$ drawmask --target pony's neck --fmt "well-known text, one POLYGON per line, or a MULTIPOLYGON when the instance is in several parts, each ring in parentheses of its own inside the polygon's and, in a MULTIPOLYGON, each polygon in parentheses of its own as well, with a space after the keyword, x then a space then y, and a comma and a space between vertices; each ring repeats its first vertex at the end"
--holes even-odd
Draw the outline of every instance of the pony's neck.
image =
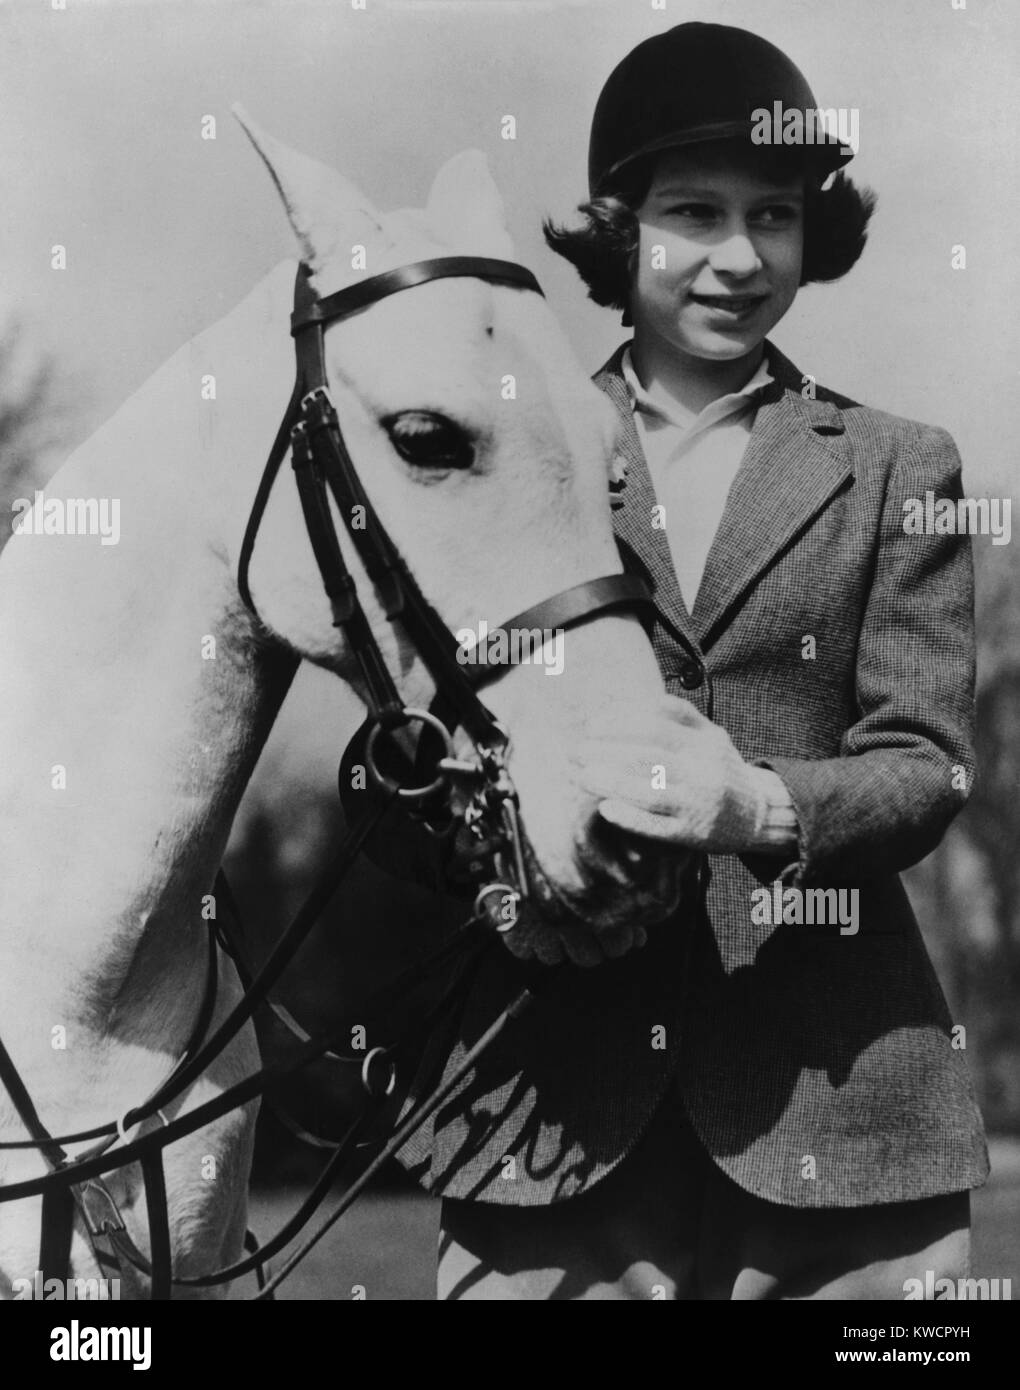
MULTIPOLYGON (((227 565, 222 536, 225 511, 241 503, 231 495, 242 471, 234 457, 219 458, 219 439, 230 440, 230 406, 212 430, 201 414, 200 377, 216 365, 215 345, 198 339, 157 373, 45 488, 46 499, 118 499, 120 541, 104 547, 97 536, 21 535, 11 541, 0 565, 0 646, 8 666, 0 717, 0 738, 10 753, 0 785, 0 836, 10 857, 0 878, 0 942, 20 999, 73 1000, 92 1025, 116 1006, 130 975, 132 989, 175 975, 200 955, 204 906, 236 807, 293 673, 293 661, 258 646, 227 565), (159 421, 186 421, 168 432, 159 421)), ((265 449, 273 429, 257 430, 248 419, 241 447, 257 432, 265 449)), ((260 458, 242 472, 254 479, 260 458)))

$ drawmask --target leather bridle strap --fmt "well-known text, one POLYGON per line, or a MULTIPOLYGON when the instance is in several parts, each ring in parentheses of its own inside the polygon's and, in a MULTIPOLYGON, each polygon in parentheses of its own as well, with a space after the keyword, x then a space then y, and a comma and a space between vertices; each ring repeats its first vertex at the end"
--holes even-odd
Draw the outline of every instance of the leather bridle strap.
MULTIPOLYGON (((644 580, 634 573, 620 573, 586 581, 561 592, 519 613, 498 628, 487 630, 487 643, 506 636, 508 651, 512 646, 508 639, 512 632, 529 632, 535 630, 552 634, 565 631, 615 608, 635 608, 649 604, 649 593, 644 580)), ((476 688, 492 680, 503 670, 502 664, 482 662, 466 664, 463 668, 468 678, 476 688)))
MULTIPOLYGON (((616 607, 632 609, 650 605, 647 585, 639 576, 631 573, 606 576, 579 584, 525 610, 497 628, 488 631, 486 643, 498 642, 501 635, 506 637, 505 651, 511 652, 515 648, 509 634, 537 630, 542 634, 564 632, 616 607)), ((467 660, 462 669, 469 682, 477 690, 499 677, 505 668, 502 664, 487 661, 483 654, 481 659, 467 660)), ((449 726, 455 716, 444 689, 439 687, 429 707, 430 713, 449 726)), ((424 775, 424 764, 430 756, 428 740, 424 738, 419 742, 415 766, 424 775)))
POLYGON ((277 474, 290 446, 290 433, 298 414, 303 390, 301 381, 297 380, 279 426, 258 486, 248 519, 239 554, 237 579, 240 596, 246 608, 254 615, 256 610, 249 586, 249 568, 254 545, 277 474))
MULTIPOLYGON (((74 1196, 69 1186, 54 1184, 43 1191, 38 1266, 44 1277, 65 1278, 69 1267, 73 1230, 74 1196)), ((40 1118, 17 1069, 4 1044, 0 1039, 0 1080, 13 1101, 15 1108, 32 1139, 53 1173, 60 1170, 67 1158, 66 1151, 49 1133, 40 1118)))
POLYGON ((339 614, 334 605, 334 621, 344 628, 362 670, 374 715, 384 724, 400 722, 402 703, 360 605, 333 529, 326 492, 327 485, 360 559, 391 622, 399 618, 407 636, 460 723, 476 744, 497 745, 504 740, 493 716, 483 707, 457 661, 457 648, 450 631, 426 599, 374 509, 351 458, 328 391, 324 351, 324 324, 368 307, 380 299, 439 278, 470 277, 542 292, 531 272, 514 263, 474 257, 446 257, 415 263, 379 275, 317 302, 306 277, 298 282, 291 325, 296 344, 298 378, 305 381, 309 393, 302 400, 303 419, 292 432, 294 465, 309 533, 325 589, 343 595, 347 606, 339 614), (313 493, 320 494, 317 506, 310 502, 313 493))
POLYGON ((323 298, 313 298, 311 292, 296 306, 292 319, 292 333, 311 323, 325 324, 363 309, 394 293, 442 278, 478 278, 489 282, 511 285, 543 293, 535 276, 522 265, 500 259, 468 256, 452 256, 424 260, 402 266, 369 278, 323 298))
POLYGON ((157 1149, 144 1154, 141 1158, 150 1246, 150 1301, 170 1300, 172 1288, 172 1247, 169 1226, 169 1212, 163 1162, 163 1149, 157 1149))

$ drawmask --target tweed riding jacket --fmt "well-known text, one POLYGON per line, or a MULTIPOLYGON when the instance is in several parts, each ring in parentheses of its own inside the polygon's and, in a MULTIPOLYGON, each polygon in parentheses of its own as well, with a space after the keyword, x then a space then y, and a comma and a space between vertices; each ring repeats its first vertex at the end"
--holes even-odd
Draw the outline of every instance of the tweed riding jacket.
MULTIPOLYGON (((624 565, 646 576, 655 598, 654 647, 666 686, 723 725, 744 758, 774 768, 789 789, 799 822, 798 860, 710 855, 674 918, 651 930, 646 948, 588 971, 563 966, 551 972, 534 1009, 511 1028, 401 1155, 428 1189, 449 1197, 529 1205, 570 1198, 592 1186, 627 1155, 660 1104, 680 1104, 714 1161, 741 1187, 772 1202, 801 1207, 838 1207, 911 1200, 978 1186, 987 1177, 987 1151, 965 1059, 898 874, 934 849, 973 784, 973 569, 967 536, 905 534, 904 501, 961 495, 960 457, 946 432, 870 409, 821 388, 804 395, 804 376, 769 343, 772 382, 762 393, 744 459, 732 486, 692 613, 680 597, 665 534, 650 524, 656 501, 616 353, 595 379, 624 417, 623 481, 614 500, 614 524, 624 565), (857 890, 860 929, 854 934, 767 919, 753 910, 756 889, 786 887, 857 890)), ((433 1080, 475 1040, 519 986, 520 965, 498 949, 483 968, 451 1033, 435 1039, 420 1076, 433 1080)))

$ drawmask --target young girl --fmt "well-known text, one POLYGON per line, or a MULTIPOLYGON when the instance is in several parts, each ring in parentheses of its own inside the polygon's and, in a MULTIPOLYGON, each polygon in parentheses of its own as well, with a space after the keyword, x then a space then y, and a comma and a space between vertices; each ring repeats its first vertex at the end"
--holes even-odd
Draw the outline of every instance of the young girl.
MULTIPOLYGON (((814 95, 788 57, 756 35, 719 25, 683 24, 638 46, 611 75, 597 104, 590 147, 590 195, 580 230, 546 227, 550 245, 576 265, 596 302, 622 310, 635 335, 595 377, 621 413, 621 458, 613 497, 620 552, 655 590, 654 643, 669 696, 641 734, 622 745, 612 727, 590 732, 583 758, 604 819, 699 857, 698 888, 641 951, 592 971, 551 971, 547 997, 445 1108, 415 1151, 423 1181, 444 1196, 439 1293, 447 1298, 904 1298, 968 1274, 969 1193, 988 1173, 980 1119, 951 1020, 897 874, 934 849, 972 786, 972 566, 965 536, 905 534, 904 504, 915 498, 960 496, 959 456, 946 432, 869 409, 817 385, 767 340, 804 283, 842 277, 860 257, 874 201, 837 172, 853 152, 838 139, 777 145, 782 131, 813 131, 814 95)), ((454 1062, 507 995, 511 959, 492 961, 462 1021, 454 1062)), ((554 937, 538 955, 559 959, 554 937)))

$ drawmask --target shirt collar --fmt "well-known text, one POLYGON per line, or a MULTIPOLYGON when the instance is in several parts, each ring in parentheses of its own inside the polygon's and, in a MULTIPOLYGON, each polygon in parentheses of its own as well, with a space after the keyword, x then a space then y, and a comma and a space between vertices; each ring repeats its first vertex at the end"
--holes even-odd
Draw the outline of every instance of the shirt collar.
POLYGON ((629 392, 632 410, 645 416, 647 423, 660 427, 671 426, 685 432, 696 429, 700 430, 733 414, 750 408, 752 397, 766 387, 773 379, 766 353, 754 375, 741 389, 712 401, 697 415, 685 412, 679 407, 674 410, 667 410, 649 398, 638 378, 632 361, 631 344, 627 343, 619 364, 629 392))

